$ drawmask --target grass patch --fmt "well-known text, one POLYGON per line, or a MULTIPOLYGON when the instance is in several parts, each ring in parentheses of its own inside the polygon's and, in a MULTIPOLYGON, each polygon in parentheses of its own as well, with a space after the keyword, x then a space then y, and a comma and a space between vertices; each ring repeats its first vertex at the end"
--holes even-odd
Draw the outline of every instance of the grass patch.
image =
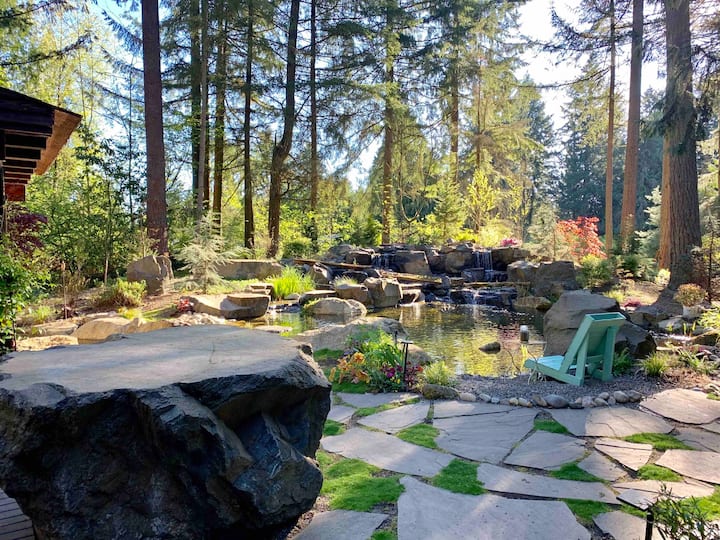
POLYGON ((332 436, 339 435, 345 432, 345 428, 344 424, 336 421, 330 420, 326 420, 323 431, 323 436, 332 436))
POLYGON ((283 268, 280 276, 270 278, 266 281, 272 283, 275 297, 277 299, 282 299, 293 293, 301 294, 310 290, 314 289, 314 283, 311 276, 302 273, 297 267, 291 266, 287 266, 283 268))
POLYGON ((333 349, 323 348, 313 352, 313 356, 316 361, 324 361, 337 360, 343 355, 343 351, 333 349))
POLYGON ((675 449, 694 450, 694 449, 671 435, 655 433, 641 433, 625 437, 624 440, 635 443, 651 444, 654 449, 661 451, 671 449, 675 449))
POLYGON ((720 487, 716 487, 714 494, 707 497, 697 499, 698 506, 701 511, 707 515, 708 519, 713 520, 720 518, 720 487))
POLYGON ((371 540, 397 540, 398 536, 395 532, 387 530, 382 530, 378 531, 375 531, 371 537, 371 540))
POLYGON ((378 468, 356 459, 342 459, 325 467, 324 472, 324 481, 321 493, 329 498, 330 509, 342 509, 366 512, 372 509, 376 505, 382 503, 395 503, 404 489, 399 482, 400 475, 377 477, 373 476, 381 471, 378 468))
POLYGON ((646 480, 670 481, 679 482, 683 481, 682 476, 667 468, 653 464, 648 464, 641 467, 637 470, 637 475, 639 479, 646 480))
POLYGON ((155 321, 164 319, 173 316, 177 312, 176 307, 173 303, 168 305, 154 310, 147 311, 142 314, 143 318, 147 321, 155 321))
POLYGON ((561 466, 561 468, 550 472, 550 476, 554 478, 568 480, 588 482, 601 482, 603 480, 589 473, 582 469, 575 463, 569 463, 561 466))
POLYGON ((368 416, 391 409, 396 408, 399 404, 388 403, 390 404, 385 404, 374 407, 368 407, 358 408, 355 413, 355 416, 362 417, 368 416))
POLYGON ((453 492, 473 495, 477 495, 487 492, 480 481, 477 480, 477 465, 458 459, 454 459, 431 480, 433 485, 453 492))
POLYGON ((589 525, 593 523, 593 518, 597 515, 611 511, 610 508, 606 503, 595 501, 571 499, 562 499, 577 518, 583 525, 589 525))
POLYGON ((434 439, 439 435, 439 430, 436 428, 428 424, 419 424, 403 429, 396 434, 398 438, 411 443, 429 448, 435 449, 438 447, 434 439))
POLYGON ((713 393, 708 393, 707 395, 707 399, 713 400, 716 401, 720 401, 720 396, 717 395, 713 393))
POLYGON ((534 422, 534 426, 536 430, 540 430, 560 434, 568 434, 569 432, 566 427, 554 420, 550 419, 536 419, 534 422))
POLYGON ((620 510, 628 514, 645 519, 646 519, 647 513, 639 508, 624 503, 620 505, 620 510))

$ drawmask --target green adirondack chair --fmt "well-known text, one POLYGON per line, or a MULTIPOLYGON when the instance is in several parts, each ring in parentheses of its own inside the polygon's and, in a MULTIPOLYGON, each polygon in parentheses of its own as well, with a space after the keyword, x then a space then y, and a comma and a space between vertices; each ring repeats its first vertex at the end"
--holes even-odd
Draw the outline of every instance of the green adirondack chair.
POLYGON ((577 385, 583 384, 586 374, 607 382, 612 379, 612 373, 615 339, 619 328, 625 321, 625 317, 619 313, 586 314, 565 355, 547 356, 536 359, 532 358, 525 361, 525 367, 566 383, 577 385))

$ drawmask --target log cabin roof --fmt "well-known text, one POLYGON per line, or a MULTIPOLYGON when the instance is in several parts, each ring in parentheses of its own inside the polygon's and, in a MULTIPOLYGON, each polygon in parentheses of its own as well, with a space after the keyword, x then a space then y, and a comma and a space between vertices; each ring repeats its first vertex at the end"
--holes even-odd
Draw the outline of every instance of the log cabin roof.
POLYGON ((3 187, 7 200, 21 201, 25 200, 25 187, 32 175, 45 173, 80 122, 81 116, 65 109, 57 107, 20 93, 0 87, 0 165, 3 170, 3 187))

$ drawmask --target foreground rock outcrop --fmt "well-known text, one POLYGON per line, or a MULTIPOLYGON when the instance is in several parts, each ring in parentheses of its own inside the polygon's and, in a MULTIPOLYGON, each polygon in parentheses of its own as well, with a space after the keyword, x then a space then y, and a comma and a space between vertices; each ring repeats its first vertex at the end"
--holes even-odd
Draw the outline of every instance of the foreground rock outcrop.
POLYGON ((304 347, 269 333, 218 326, 171 329, 129 336, 115 342, 37 352, 15 353, 0 369, 0 485, 33 521, 40 538, 65 539, 91 538, 166 539, 284 538, 299 516, 312 507, 322 483, 322 476, 313 460, 330 405, 330 386, 304 347))

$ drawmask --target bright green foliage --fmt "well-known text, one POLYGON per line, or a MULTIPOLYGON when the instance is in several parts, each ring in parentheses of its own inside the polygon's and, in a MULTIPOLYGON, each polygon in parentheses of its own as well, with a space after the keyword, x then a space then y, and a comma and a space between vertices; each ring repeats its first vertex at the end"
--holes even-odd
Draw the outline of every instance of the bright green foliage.
POLYGON ((328 497, 331 509, 344 509, 365 512, 370 511, 376 504, 396 502, 403 490, 403 486, 399 483, 399 476, 375 477, 374 475, 380 472, 378 468, 356 459, 343 459, 327 467, 324 473, 325 479, 320 493, 328 497))
POLYGON ((610 507, 605 503, 595 501, 571 499, 563 499, 569 508, 582 524, 587 525, 592 524, 594 517, 600 514, 605 513, 610 511, 610 507))
POLYGON ((407 442, 426 447, 435 449, 438 448, 435 438, 439 435, 439 430, 436 428, 428 424, 419 424, 404 429, 396 433, 397 437, 407 442))
POLYGON ((22 316, 23 324, 27 324, 34 325, 46 323, 55 319, 56 313, 54 309, 48 305, 43 304, 32 307, 30 307, 23 311, 22 316))
POLYGON ((371 537, 371 540, 397 540, 397 535, 395 532, 387 530, 378 530, 380 531, 375 531, 371 537))
POLYGON ((319 362, 339 359, 342 355, 344 351, 331 349, 323 348, 313 352, 313 356, 315 360, 319 362))
POLYGON ((486 492, 481 482, 477 481, 477 464, 470 463, 459 459, 454 459, 431 480, 433 485, 453 492, 474 495, 479 495, 486 492))
POLYGON ((589 482, 601 482, 603 480, 583 470, 575 463, 569 463, 563 465, 558 469, 550 472, 550 476, 560 479, 569 480, 589 482))
POLYGON ((595 255, 588 255, 583 257, 580 263, 581 266, 578 278, 579 283, 586 288, 591 288, 600 287, 610 282, 614 276, 614 269, 611 260, 603 257, 599 257, 595 255))
POLYGON ((647 464, 637 470, 637 477, 643 480, 654 480, 666 482, 680 482, 684 479, 672 470, 653 464, 647 464))
POLYGON ((720 487, 716 487, 713 495, 698 499, 698 506, 708 517, 708 518, 713 520, 720 519, 720 487))
POLYGON ((683 442, 668 434, 654 433, 640 433, 625 437, 624 440, 635 443, 651 444, 655 450, 662 451, 672 449, 677 449, 692 450, 694 449, 683 442))
POLYGON ((663 538, 697 540, 714 539, 720 537, 720 526, 711 522, 720 516, 720 492, 717 488, 712 496, 705 498, 674 499, 668 492, 663 491, 655 503, 650 507, 655 519, 655 523, 663 538))
POLYGON ((447 386, 454 384, 454 372, 444 361, 440 360, 428 365, 424 366, 420 379, 425 383, 447 386))
POLYGON ((633 358, 631 357, 627 348, 623 348, 619 353, 615 351, 614 355, 612 373, 617 376, 629 373, 632 369, 635 363, 633 358))
POLYGON ((206 293, 211 285, 220 283, 222 279, 217 271, 220 266, 228 262, 234 253, 225 250, 225 242, 217 230, 212 214, 208 214, 198 223, 194 239, 183 247, 179 254, 179 258, 187 263, 182 269, 190 271, 196 284, 206 293))
POLYGON ((357 409, 354 416, 360 417, 364 417, 368 416, 391 409, 395 408, 399 406, 399 404, 389 403, 390 404, 385 404, 374 407, 362 407, 357 409))
POLYGON ((642 361, 642 366, 646 375, 652 377, 661 377, 669 368, 669 354, 662 352, 655 352, 649 356, 649 357, 642 361))
POLYGON ((119 278, 104 288, 95 302, 95 306, 103 308, 120 307, 137 307, 141 305, 145 291, 145 282, 129 282, 121 278, 119 278))
POLYGON ((345 430, 345 426, 342 423, 328 419, 325 423, 323 431, 323 436, 333 436, 342 434, 345 430))
POLYGON ((301 294, 315 288, 311 276, 303 274, 297 267, 289 266, 283 268, 280 276, 274 277, 267 280, 273 284, 274 295, 278 299, 282 299, 293 293, 301 294))
POLYGON ((645 519, 646 517, 646 512, 636 507, 632 506, 628 504, 623 504, 620 506, 620 510, 628 514, 645 519))
POLYGON ((534 422, 534 426, 536 430, 547 431, 553 433, 565 434, 569 433, 566 427, 558 422, 552 419, 536 419, 534 422))

